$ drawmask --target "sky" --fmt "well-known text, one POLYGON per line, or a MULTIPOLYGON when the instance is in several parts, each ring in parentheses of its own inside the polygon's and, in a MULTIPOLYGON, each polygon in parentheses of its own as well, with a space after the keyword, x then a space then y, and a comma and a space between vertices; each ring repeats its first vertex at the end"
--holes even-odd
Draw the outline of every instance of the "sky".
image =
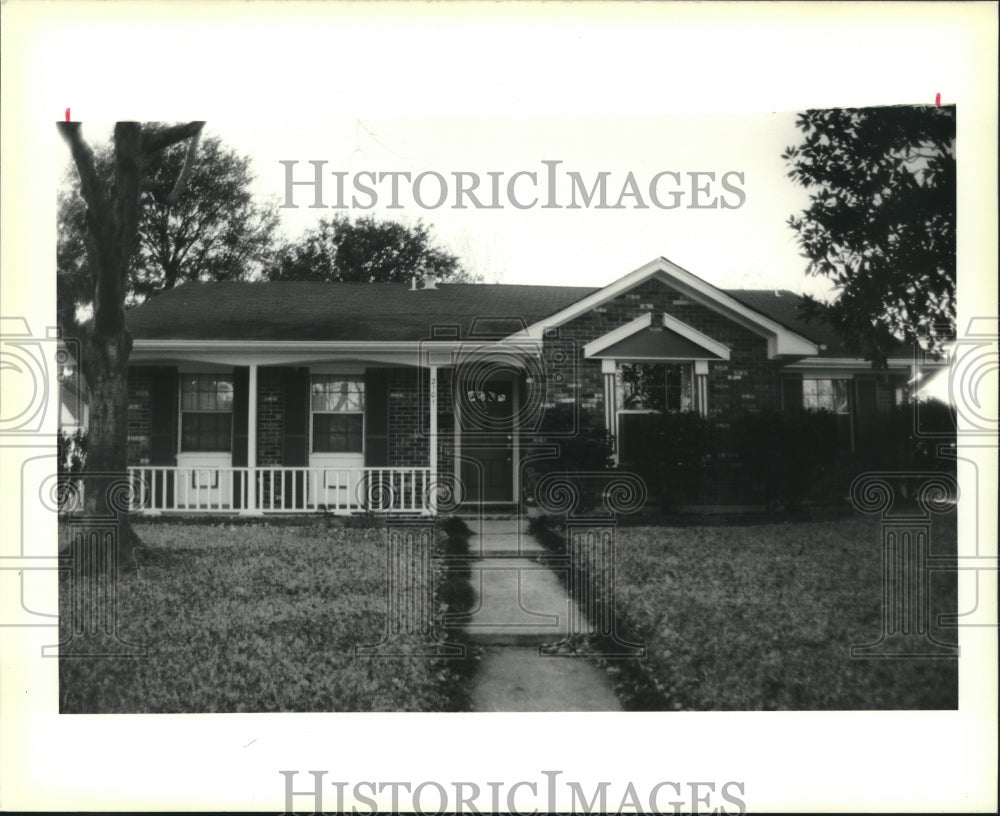
MULTIPOLYGON (((722 288, 780 288, 822 296, 832 291, 826 280, 808 277, 787 217, 807 207, 807 192, 788 178, 781 152, 801 140, 793 112, 761 114, 618 116, 355 118, 270 122, 209 119, 205 130, 253 159, 256 195, 285 204, 286 161, 296 181, 314 179, 312 161, 324 161, 323 209, 315 209, 312 188, 294 187, 292 208, 281 207, 283 235, 294 239, 323 216, 343 212, 351 216, 373 215, 413 224, 422 218, 439 244, 460 257, 467 269, 487 282, 603 286, 661 255, 722 288), (592 206, 545 208, 549 168, 556 172, 556 204, 569 204, 573 193, 570 173, 576 173, 588 190, 606 172, 607 208, 592 206), (453 173, 473 173, 479 185, 474 192, 483 204, 491 204, 491 173, 498 174, 498 208, 476 208, 468 197, 457 200, 453 173), (398 208, 392 210, 390 176, 373 185, 377 198, 352 191, 356 173, 410 173, 411 182, 399 176, 398 208), (513 199, 524 206, 539 198, 536 206, 518 210, 508 197, 508 184, 517 172, 536 173, 537 183, 525 175, 514 180, 513 199), (345 173, 344 211, 329 208, 337 201, 336 172, 345 173), (422 173, 430 174, 419 185, 420 205, 411 192, 413 179, 422 173), (441 207, 437 177, 438 173, 448 183, 448 193, 441 207), (663 210, 650 198, 649 187, 656 177, 655 191, 663 210)), ((108 137, 110 126, 85 126, 85 134, 95 142, 108 137)))

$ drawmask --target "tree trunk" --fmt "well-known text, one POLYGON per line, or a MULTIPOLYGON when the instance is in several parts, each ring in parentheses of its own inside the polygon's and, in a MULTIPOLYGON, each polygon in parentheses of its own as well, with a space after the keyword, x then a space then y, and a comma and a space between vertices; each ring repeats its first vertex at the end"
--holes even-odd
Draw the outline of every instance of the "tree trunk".
POLYGON ((164 264, 164 270, 165 270, 163 287, 162 291, 166 291, 175 287, 178 279, 180 268, 180 262, 171 258, 169 263, 164 264))
MULTIPOLYGON (((87 381, 90 404, 88 452, 84 482, 84 511, 89 516, 118 516, 118 561, 125 567, 133 562, 133 549, 139 544, 128 517, 127 445, 128 411, 127 386, 127 365, 132 343, 124 317, 130 260, 137 240, 141 188, 145 163, 150 155, 198 134, 204 124, 199 122, 168 128, 144 130, 138 122, 117 122, 114 132, 115 157, 114 178, 109 189, 97 173, 92 152, 81 136, 79 123, 68 122, 59 124, 61 133, 68 142, 80 176, 81 194, 87 205, 88 240, 87 254, 94 285, 94 316, 82 348, 81 369, 87 381)), ((190 171, 186 165, 172 195, 178 195, 190 171)), ((193 160, 194 146, 189 151, 186 164, 193 160)))
POLYGON ((88 385, 89 404, 88 451, 84 493, 84 511, 87 516, 100 516, 116 515, 119 523, 118 557, 121 567, 133 563, 133 549, 139 543, 129 521, 127 497, 127 431, 128 425, 127 362, 132 343, 128 332, 124 329, 112 337, 89 337, 84 346, 82 369, 88 385))

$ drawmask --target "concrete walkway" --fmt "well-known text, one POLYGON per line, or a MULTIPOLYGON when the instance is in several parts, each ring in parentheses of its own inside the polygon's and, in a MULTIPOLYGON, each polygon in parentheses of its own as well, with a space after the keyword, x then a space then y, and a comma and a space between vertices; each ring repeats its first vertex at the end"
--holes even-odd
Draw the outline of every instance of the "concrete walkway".
POLYGON ((472 692, 475 711, 621 711, 606 674, 581 657, 547 657, 539 654, 539 645, 559 643, 571 630, 571 621, 576 617, 575 632, 591 632, 554 571, 538 560, 546 551, 527 531, 527 520, 511 519, 465 519, 474 532, 470 540, 471 580, 477 602, 472 611, 454 624, 462 627, 470 641, 487 646, 472 692))
POLYGON ((482 557, 495 557, 516 556, 537 557, 543 555, 545 551, 541 544, 528 532, 528 519, 509 518, 511 519, 464 519, 473 532, 469 542, 470 554, 482 557))
POLYGON ((622 711, 621 706, 604 672, 583 658, 539 657, 537 647, 491 646, 486 649, 472 693, 473 710, 478 712, 493 711, 519 712, 540 711, 622 711))

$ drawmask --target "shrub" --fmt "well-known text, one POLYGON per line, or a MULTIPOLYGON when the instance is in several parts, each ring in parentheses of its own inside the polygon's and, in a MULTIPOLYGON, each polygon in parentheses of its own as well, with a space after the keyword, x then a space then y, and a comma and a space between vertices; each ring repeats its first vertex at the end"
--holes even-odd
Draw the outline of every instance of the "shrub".
MULTIPOLYGON (((955 449, 956 419, 954 408, 938 401, 903 404, 884 414, 859 418, 855 425, 855 451, 848 450, 846 416, 820 411, 748 413, 732 417, 705 418, 695 412, 669 412, 634 415, 628 427, 628 443, 620 452, 620 468, 637 473, 646 484, 650 502, 665 510, 687 504, 763 504, 770 510, 799 510, 807 499, 845 498, 852 479, 863 469, 955 472, 955 458, 937 453, 941 447, 955 449)), ((600 480, 588 480, 582 475, 612 468, 612 439, 583 412, 580 433, 572 438, 551 437, 560 447, 560 458, 531 462, 524 481, 530 497, 540 475, 555 471, 566 472, 589 507, 599 502, 600 480)), ((556 409, 546 416, 544 427, 569 431, 571 418, 565 409, 556 409)))
POLYGON ((559 517, 548 515, 533 516, 529 521, 529 532, 539 543, 549 551, 556 554, 563 554, 566 550, 566 542, 562 531, 563 525, 559 517))
POLYGON ((709 466, 720 449, 718 442, 718 430, 713 423, 696 412, 686 411, 647 415, 631 427, 629 448, 632 453, 621 465, 637 473, 645 481, 650 500, 656 501, 664 508, 698 499, 705 485, 709 466))
POLYGON ((452 615, 468 612, 473 608, 475 601, 475 593, 472 587, 470 567, 467 558, 469 554, 469 538, 472 532, 464 521, 457 517, 448 517, 439 523, 443 536, 439 537, 439 553, 452 561, 445 561, 445 568, 439 574, 437 596, 439 603, 443 605, 446 613, 452 615))
POLYGON ((955 456, 957 439, 956 410, 951 406, 936 399, 917 403, 913 401, 896 406, 886 415, 880 416, 863 450, 859 451, 859 465, 864 468, 899 474, 893 481, 896 497, 906 502, 915 498, 913 480, 906 474, 917 473, 947 473, 955 476, 957 461, 955 456))
POLYGON ((525 494, 534 500, 537 481, 545 474, 555 472, 565 473, 568 482, 572 484, 578 493, 582 507, 576 509, 581 511, 596 506, 600 500, 603 487, 599 480, 588 478, 588 474, 601 473, 613 469, 613 440, 603 427, 603 423, 594 421, 587 411, 581 411, 579 418, 580 431, 574 435, 562 436, 572 429, 573 418, 569 406, 558 406, 547 411, 538 435, 559 434, 545 437, 554 445, 558 445, 559 455, 555 458, 532 460, 525 469, 525 494))
POLYGON ((463 519, 457 516, 448 516, 440 522, 442 531, 449 537, 449 540, 460 540, 464 538, 467 544, 468 537, 472 535, 472 531, 463 519))
POLYGON ((792 413, 766 412, 742 415, 734 424, 734 442, 742 464, 744 482, 759 486, 765 504, 772 509, 781 505, 790 510, 799 508, 826 465, 834 462, 837 457, 837 431, 835 415, 822 411, 801 411, 792 413))
MULTIPOLYGON (((938 456, 938 448, 943 445, 954 449, 956 442, 956 412, 954 407, 937 400, 931 400, 918 403, 912 401, 896 406, 879 421, 877 433, 872 436, 870 449, 863 452, 867 461, 885 468, 903 470, 938 470, 945 464, 944 457, 938 456)), ((954 468, 954 460, 950 458, 950 467, 954 468)))

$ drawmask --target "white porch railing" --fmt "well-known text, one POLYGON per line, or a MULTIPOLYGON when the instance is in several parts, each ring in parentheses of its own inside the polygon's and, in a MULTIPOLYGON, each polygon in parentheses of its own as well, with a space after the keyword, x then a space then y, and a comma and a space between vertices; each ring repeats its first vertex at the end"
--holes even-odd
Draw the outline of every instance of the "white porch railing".
POLYGON ((128 469, 132 486, 129 509, 138 512, 185 512, 189 513, 238 512, 294 513, 323 512, 346 514, 357 512, 408 513, 431 513, 429 502, 430 467, 311 468, 307 467, 177 467, 135 466, 128 469), (255 489, 250 491, 251 479, 255 489))

